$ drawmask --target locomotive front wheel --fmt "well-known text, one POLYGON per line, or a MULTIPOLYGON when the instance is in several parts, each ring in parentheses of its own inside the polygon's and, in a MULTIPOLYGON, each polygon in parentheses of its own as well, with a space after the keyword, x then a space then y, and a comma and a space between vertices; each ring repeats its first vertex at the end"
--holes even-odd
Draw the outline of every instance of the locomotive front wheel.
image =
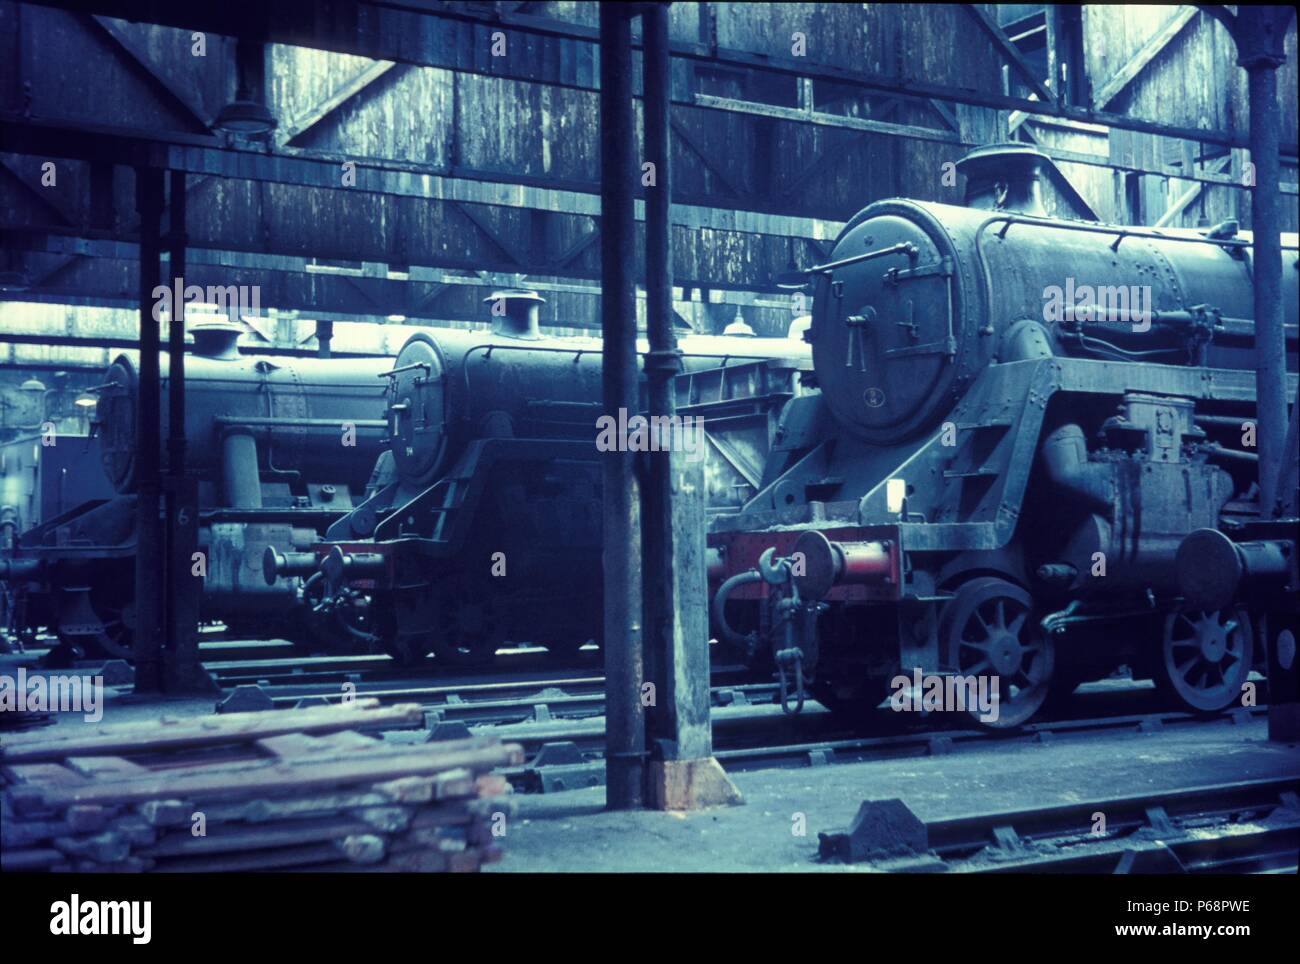
POLYGON ((975 677, 979 684, 988 679, 990 688, 996 682, 996 700, 992 700, 995 716, 967 703, 965 713, 982 726, 995 729, 1017 728, 1039 712, 1050 694, 1055 665, 1055 646, 1050 637, 1043 633, 1032 615, 1032 599, 1025 590, 1005 580, 986 576, 963 584, 945 608, 940 626, 948 664, 964 677, 975 677))
POLYGON ((1155 675, 1157 686, 1189 710, 1203 713, 1220 711, 1240 700, 1251 669, 1253 652, 1253 635, 1249 616, 1239 608, 1212 612, 1175 612, 1166 617, 1163 633, 1161 658, 1155 675))

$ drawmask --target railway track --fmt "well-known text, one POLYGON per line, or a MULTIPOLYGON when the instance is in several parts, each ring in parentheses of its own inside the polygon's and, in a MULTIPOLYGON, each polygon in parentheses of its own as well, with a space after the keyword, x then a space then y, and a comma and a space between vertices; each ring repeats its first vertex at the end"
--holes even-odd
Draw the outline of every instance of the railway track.
MULTIPOLYGON (((519 791, 546 792, 601 785, 604 778, 604 677, 598 674, 599 660, 589 660, 592 671, 548 665, 543 650, 505 651, 493 666, 431 673, 431 667, 404 668, 381 656, 219 661, 206 665, 228 694, 243 691, 269 709, 371 696, 383 702, 418 702, 425 707, 427 728, 422 733, 392 734, 393 739, 436 739, 464 734, 468 728, 523 744, 530 762, 507 773, 519 791)), ((1041 743, 1105 731, 1152 732, 1205 720, 1186 712, 1155 710, 1149 685, 1112 681, 1084 686, 1071 709, 1087 715, 1043 720, 1011 731, 954 728, 919 715, 878 711, 868 734, 848 726, 814 702, 796 717, 784 714, 776 703, 777 686, 755 680, 742 666, 715 666, 711 696, 716 758, 730 771, 809 766, 944 753, 993 744, 1041 743)), ((1217 720, 1244 722, 1266 712, 1262 706, 1218 715, 1217 720)), ((255 708, 244 703, 231 709, 255 708)))
MULTIPOLYGON (((594 666, 555 667, 545 663, 497 665, 472 671, 458 670, 433 673, 427 668, 407 669, 372 657, 332 658, 300 665, 260 665, 261 661, 233 665, 211 664, 207 667, 230 701, 224 704, 226 711, 290 708, 306 703, 340 702, 362 696, 375 698, 384 703, 417 702, 424 705, 433 720, 486 723, 545 721, 555 718, 580 719, 603 714, 605 679, 594 666)), ((745 668, 737 666, 714 667, 715 705, 771 700, 777 692, 775 683, 756 683, 745 668)))
POLYGON ((1300 775, 1193 787, 1183 787, 1013 811, 981 813, 923 822, 897 801, 867 801, 849 830, 818 834, 820 859, 872 864, 875 869, 902 871, 937 870, 962 873, 1296 873, 1300 845, 1300 779, 1300 775), (891 827, 903 830, 887 840, 874 829, 887 808, 891 827))
MULTIPOLYGON (((829 765, 951 753, 993 746, 1032 745, 1094 736, 1102 732, 1156 734, 1168 727, 1221 724, 1238 725, 1263 716, 1268 708, 1257 707, 1209 718, 1176 711, 1093 715, 1087 718, 1044 721, 1012 731, 973 729, 936 730, 923 724, 898 724, 896 714, 881 714, 881 727, 907 730, 862 736, 846 730, 829 712, 815 710, 794 718, 783 715, 776 705, 715 708, 713 712, 714 755, 728 772, 829 765)), ((549 792, 602 785, 604 779, 603 724, 599 719, 570 724, 524 725, 492 728, 494 733, 523 745, 531 762, 506 773, 514 786, 524 792, 549 792)))
MULTIPOLYGON (((547 792, 601 785, 604 779, 604 681, 597 658, 588 660, 589 666, 553 667, 542 649, 503 651, 493 666, 433 671, 434 666, 403 667, 385 656, 285 657, 215 660, 204 664, 228 696, 244 697, 227 709, 274 709, 371 696, 385 703, 418 702, 425 708, 425 730, 390 734, 394 740, 442 739, 482 731, 522 744, 530 762, 506 773, 518 791, 547 792)), ((743 666, 716 665, 711 696, 716 758, 731 772, 826 765, 945 753, 986 746, 1043 743, 1106 732, 1152 733, 1206 720, 1184 712, 1152 710, 1152 689, 1146 685, 1111 681, 1083 686, 1072 710, 1086 710, 1086 716, 1049 719, 1009 731, 955 728, 917 714, 877 711, 869 736, 848 726, 814 702, 796 717, 780 711, 775 683, 757 682, 743 666)), ((1218 715, 1218 722, 1245 722, 1267 712, 1263 706, 1218 715)))

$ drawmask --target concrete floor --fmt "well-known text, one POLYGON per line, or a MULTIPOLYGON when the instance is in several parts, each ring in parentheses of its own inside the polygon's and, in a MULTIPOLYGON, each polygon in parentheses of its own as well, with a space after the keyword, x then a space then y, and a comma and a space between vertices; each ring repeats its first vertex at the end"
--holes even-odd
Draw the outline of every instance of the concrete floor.
MULTIPOLYGON (((1017 809, 1196 784, 1222 783, 1281 775, 1300 776, 1300 746, 1269 744, 1263 716, 1245 722, 1187 723, 1152 733, 1108 730, 1059 735, 1050 743, 960 744, 949 754, 812 767, 754 770, 732 775, 746 802, 741 806, 686 813, 604 811, 604 787, 549 794, 517 794, 518 812, 508 823, 503 861, 486 869, 493 873, 586 871, 671 872, 862 872, 864 868, 817 862, 818 832, 845 829, 864 799, 900 798, 923 820, 998 809, 1017 809), (804 834, 793 832, 802 814, 804 834)), ((212 713, 215 698, 136 698, 124 687, 106 687, 103 723, 114 724, 212 713)), ((76 714, 56 714, 55 724, 2 735, 3 743, 44 739, 69 727, 89 726, 76 714)), ((0 657, 0 672, 13 673, 23 657, 0 657)))
POLYGON ((1261 718, 1245 723, 1188 724, 1152 734, 1107 732, 1061 738, 1049 744, 1018 743, 1002 748, 960 749, 942 756, 743 772, 732 777, 747 801, 742 806, 689 813, 605 812, 603 788, 516 797, 519 807, 503 841, 505 859, 490 872, 624 871, 637 872, 862 872, 862 867, 817 863, 818 832, 845 829, 864 799, 900 798, 924 821, 995 809, 1017 809, 1181 786, 1300 774, 1300 746, 1268 744, 1266 722, 1261 718), (806 818, 804 836, 793 833, 799 813, 806 818))

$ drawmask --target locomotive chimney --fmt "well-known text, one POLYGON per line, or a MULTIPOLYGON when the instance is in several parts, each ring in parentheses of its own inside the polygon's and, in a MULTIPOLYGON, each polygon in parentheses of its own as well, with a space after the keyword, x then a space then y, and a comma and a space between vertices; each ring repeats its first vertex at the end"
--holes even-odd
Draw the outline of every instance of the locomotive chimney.
POLYGON ((1044 169, 1053 162, 1048 156, 1028 146, 1020 144, 996 144, 974 149, 957 162, 957 170, 966 176, 965 206, 974 208, 1037 216, 1047 216, 1042 204, 1041 181, 1044 169))
POLYGON ((207 358, 227 360, 240 357, 237 346, 238 341, 244 330, 240 325, 226 322, 206 322, 190 326, 190 332, 194 338, 193 353, 207 358))
POLYGON ((534 290, 497 290, 483 301, 490 306, 492 334, 501 336, 522 339, 538 339, 542 337, 539 327, 540 305, 546 301, 534 290))

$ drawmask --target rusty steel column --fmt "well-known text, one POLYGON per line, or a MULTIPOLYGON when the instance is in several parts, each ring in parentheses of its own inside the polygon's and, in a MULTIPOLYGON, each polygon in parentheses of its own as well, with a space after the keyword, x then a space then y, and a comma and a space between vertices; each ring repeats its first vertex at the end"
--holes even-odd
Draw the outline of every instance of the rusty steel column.
MULTIPOLYGON (((183 297, 172 305, 172 315, 169 321, 168 356, 169 361, 168 422, 168 475, 173 478, 183 476, 185 471, 185 311, 183 297)), ((169 216, 168 249, 170 257, 170 273, 173 291, 183 290, 184 286, 186 236, 185 231, 186 219, 185 172, 172 170, 169 181, 169 216)))
MULTIPOLYGON (((1297 655, 1297 642, 1300 638, 1300 602, 1296 601, 1295 588, 1293 584, 1284 602, 1265 615, 1262 638, 1267 648, 1268 700, 1268 737, 1271 742, 1290 744, 1300 741, 1300 659, 1297 655)), ((1273 524, 1280 529, 1288 529, 1293 537, 1300 511, 1300 468, 1300 389, 1293 401, 1282 457, 1283 461, 1278 483, 1279 519, 1273 524)))
POLYGON ((1281 218, 1278 187, 1280 174, 1279 154, 1280 116, 1277 100, 1276 70, 1285 60, 1283 41, 1291 13, 1291 8, 1241 5, 1237 13, 1233 33, 1238 49, 1238 64, 1247 70, 1249 92, 1250 158, 1255 170, 1251 196, 1256 365, 1257 429, 1259 456, 1260 513, 1264 519, 1273 517, 1277 504, 1277 488, 1287 423, 1286 394, 1286 355, 1281 288, 1282 267, 1280 242, 1281 218))
POLYGON ((163 172, 148 168, 136 168, 136 195, 140 221, 139 262, 139 375, 137 421, 137 505, 135 571, 135 619, 133 649, 136 692, 161 692, 163 685, 162 644, 165 554, 161 517, 162 500, 161 461, 159 322, 154 318, 155 291, 161 279, 161 246, 160 233, 163 198, 163 172))
MULTIPOLYGON (((174 300, 169 321, 167 399, 168 422, 164 541, 167 557, 164 611, 164 688, 171 692, 206 690, 205 675, 199 659, 197 627, 201 603, 202 581, 194 572, 193 555, 198 549, 198 504, 197 481, 187 473, 186 458, 185 377, 185 305, 183 297, 174 300)), ((169 206, 167 246, 170 256, 170 276, 173 293, 183 291, 186 266, 186 173, 172 170, 169 177, 169 206)))
MULTIPOLYGON (((630 417, 639 409, 634 284, 635 255, 631 25, 631 7, 608 3, 600 5, 600 119, 601 159, 602 391, 604 412, 618 420, 620 408, 630 417)), ((604 621, 603 644, 606 679, 606 802, 608 809, 634 809, 642 806, 645 756, 644 716, 640 693, 644 675, 642 647, 640 501, 633 456, 622 444, 617 451, 603 453, 603 579, 604 621)))
POLYGON ((1277 187, 1280 171, 1278 156, 1280 114, 1277 106, 1276 63, 1261 57, 1248 66, 1250 105, 1250 151, 1256 180, 1251 192, 1255 318, 1257 417, 1259 457, 1260 510, 1264 519, 1272 516, 1276 503, 1277 483, 1286 424, 1285 364, 1286 354, 1282 316, 1280 231, 1281 223, 1277 187))
MULTIPOLYGON (((711 729, 709 638, 705 532, 707 520, 703 461, 708 443, 701 425, 661 421, 682 430, 657 440, 669 450, 645 452, 646 477, 643 498, 645 644, 647 677, 655 685, 645 718, 651 752, 647 766, 646 803, 653 808, 681 810, 738 801, 739 795, 713 757, 711 729)), ((669 4, 645 4, 642 14, 645 160, 654 165, 654 182, 646 185, 646 279, 649 352, 646 361, 650 418, 671 419, 676 415, 674 378, 682 366, 673 326, 672 294, 671 191, 669 4)))
MULTIPOLYGON (((653 164, 654 182, 645 186, 645 252, 647 333, 650 350, 645 360, 649 416, 672 416, 675 412, 674 378, 682 366, 672 322, 671 178, 668 13, 665 5, 648 5, 642 17, 644 161, 653 164)), ((669 685, 675 609, 673 508, 670 451, 650 451, 645 454, 646 477, 643 492, 643 524, 645 659, 647 677, 662 697, 647 709, 647 724, 651 743, 671 739, 669 721, 662 718, 671 712, 669 685)))
MULTIPOLYGON (((1256 413, 1259 456, 1260 519, 1265 524, 1285 513, 1293 500, 1291 467, 1284 464, 1293 443, 1288 437, 1286 347, 1283 319, 1279 162, 1280 114, 1277 102, 1277 68, 1285 62, 1284 40, 1293 12, 1292 7, 1239 5, 1235 16, 1222 7, 1206 8, 1230 29, 1238 50, 1238 63, 1248 74, 1251 163, 1254 169, 1251 197, 1253 248, 1254 335, 1256 355, 1256 413)), ((1300 661, 1294 656, 1300 624, 1293 597, 1264 615, 1262 639, 1267 647, 1269 678, 1268 736, 1272 741, 1293 742, 1300 731, 1300 661)))

